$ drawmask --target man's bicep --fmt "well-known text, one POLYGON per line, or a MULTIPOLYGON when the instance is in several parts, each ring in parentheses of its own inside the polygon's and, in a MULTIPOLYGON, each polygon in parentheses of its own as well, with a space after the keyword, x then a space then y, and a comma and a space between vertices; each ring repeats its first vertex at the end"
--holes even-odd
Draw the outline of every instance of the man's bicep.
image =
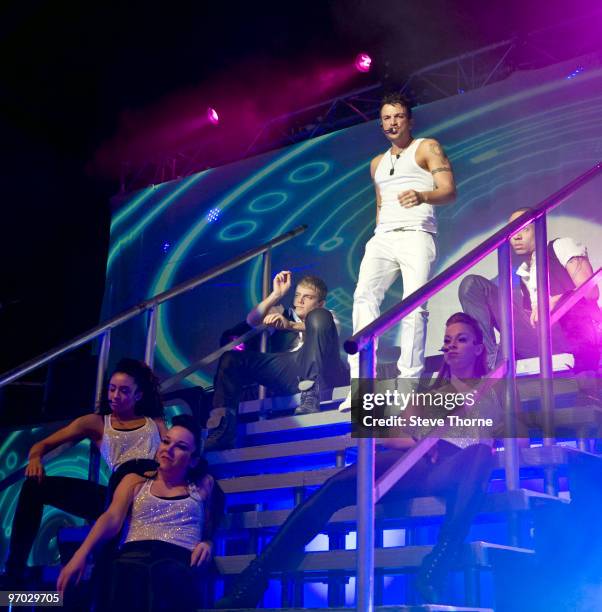
POLYGON ((577 287, 584 283, 593 273, 593 269, 589 260, 587 257, 579 256, 572 257, 567 263, 566 269, 575 285, 577 287))

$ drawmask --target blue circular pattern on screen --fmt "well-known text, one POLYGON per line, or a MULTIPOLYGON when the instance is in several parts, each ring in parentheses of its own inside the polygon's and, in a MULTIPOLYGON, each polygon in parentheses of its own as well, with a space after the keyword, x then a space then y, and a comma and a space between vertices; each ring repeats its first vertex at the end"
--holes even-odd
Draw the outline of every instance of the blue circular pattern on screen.
POLYGON ((18 458, 18 456, 16 452, 12 451, 7 455, 6 460, 6 467, 10 470, 14 470, 17 464, 18 458))
POLYGON ((331 251, 335 249, 343 243, 344 239, 341 237, 333 237, 321 243, 318 250, 325 252, 331 251))
POLYGON ((292 183, 296 183, 296 184, 309 182, 317 179, 327 173, 331 166, 328 162, 316 161, 301 166, 290 173, 287 179, 292 183))
POLYGON ((241 220, 233 223, 222 229, 219 235, 220 240, 225 241, 236 241, 251 235, 259 225, 255 221, 249 220, 241 220))
POLYGON ((270 192, 257 197, 251 201, 248 207, 248 210, 253 212, 260 213, 271 211, 283 205, 288 199, 288 194, 284 192, 270 192))

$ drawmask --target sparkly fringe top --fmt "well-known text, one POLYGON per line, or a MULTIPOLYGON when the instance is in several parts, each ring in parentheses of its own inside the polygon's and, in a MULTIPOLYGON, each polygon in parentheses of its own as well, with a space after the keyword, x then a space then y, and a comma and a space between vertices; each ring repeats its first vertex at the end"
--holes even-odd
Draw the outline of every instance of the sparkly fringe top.
POLYGON ((114 471, 122 464, 133 459, 154 459, 161 441, 161 437, 157 425, 153 419, 145 416, 146 422, 142 427, 130 431, 114 429, 111 423, 111 415, 104 415, 104 431, 100 451, 109 468, 114 471))
POLYGON ((164 499, 151 494, 152 479, 147 479, 133 501, 129 522, 124 543, 145 540, 157 540, 169 543, 191 550, 202 540, 202 529, 204 514, 203 501, 195 485, 188 485, 189 495, 182 499, 164 499))

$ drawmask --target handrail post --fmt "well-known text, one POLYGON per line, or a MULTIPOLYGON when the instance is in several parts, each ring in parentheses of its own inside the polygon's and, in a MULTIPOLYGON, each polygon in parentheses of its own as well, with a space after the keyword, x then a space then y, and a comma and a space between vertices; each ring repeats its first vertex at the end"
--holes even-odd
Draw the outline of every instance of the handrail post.
MULTIPOLYGON (((95 392, 95 411, 98 412, 103 396, 105 384, 104 380, 109 358, 111 337, 111 329, 107 329, 102 335, 101 339, 97 365, 96 383, 95 392)), ((91 441, 90 449, 88 479, 93 482, 97 483, 99 479, 100 465, 100 454, 96 445, 91 441)))
MULTIPOLYGON (((544 447, 554 446, 554 417, 553 413, 554 405, 552 351, 549 288, 549 268, 547 230, 547 213, 535 220, 535 252, 537 291, 538 342, 540 365, 540 377, 543 442, 544 447)), ((557 495, 556 477, 552 466, 546 466, 544 473, 544 485, 546 494, 557 495)))
POLYGON ((148 309, 146 342, 144 360, 147 365, 152 369, 154 364, 154 356, 156 343, 157 319, 159 304, 155 305, 148 309))
POLYGON ((512 274, 512 265, 509 241, 505 241, 498 247, 498 263, 500 306, 500 338, 503 358, 506 364, 504 426, 506 436, 504 440, 505 457, 505 476, 507 490, 515 490, 520 487, 519 470, 519 455, 516 434, 516 422, 517 404, 515 341, 514 328, 512 274))
MULTIPOLYGON (((262 300, 266 299, 270 293, 271 279, 271 248, 269 248, 262 254, 262 300)), ((268 337, 269 335, 267 331, 262 332, 260 339, 260 352, 264 354, 267 350, 268 337)), ((258 392, 258 396, 261 401, 266 398, 266 387, 260 384, 258 392)))
MULTIPOLYGON (((357 550, 356 609, 360 612, 372 612, 374 608, 374 547, 375 543, 374 522, 374 450, 375 446, 373 437, 362 438, 358 440, 357 480, 357 550)), ((374 385, 375 373, 375 342, 373 337, 359 353, 359 377, 360 399, 363 392, 370 392, 374 385)))
POLYGON ((538 335, 542 399, 543 441, 544 446, 550 446, 554 444, 553 408, 554 404, 553 383, 552 348, 550 316, 549 281, 549 267, 547 237, 547 215, 544 214, 535 221, 535 249, 537 292, 538 335))

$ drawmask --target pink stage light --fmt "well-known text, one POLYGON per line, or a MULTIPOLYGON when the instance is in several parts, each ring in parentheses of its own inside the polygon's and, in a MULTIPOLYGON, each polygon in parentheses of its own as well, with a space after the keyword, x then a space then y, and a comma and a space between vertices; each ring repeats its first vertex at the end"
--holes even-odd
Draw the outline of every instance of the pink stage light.
POLYGON ((217 112, 214 108, 210 107, 207 110, 207 118, 210 123, 214 125, 218 125, 219 123, 219 116, 217 112))
POLYGON ((355 60, 355 68, 360 72, 369 72, 371 68, 372 62, 372 58, 366 53, 359 53, 355 60))

